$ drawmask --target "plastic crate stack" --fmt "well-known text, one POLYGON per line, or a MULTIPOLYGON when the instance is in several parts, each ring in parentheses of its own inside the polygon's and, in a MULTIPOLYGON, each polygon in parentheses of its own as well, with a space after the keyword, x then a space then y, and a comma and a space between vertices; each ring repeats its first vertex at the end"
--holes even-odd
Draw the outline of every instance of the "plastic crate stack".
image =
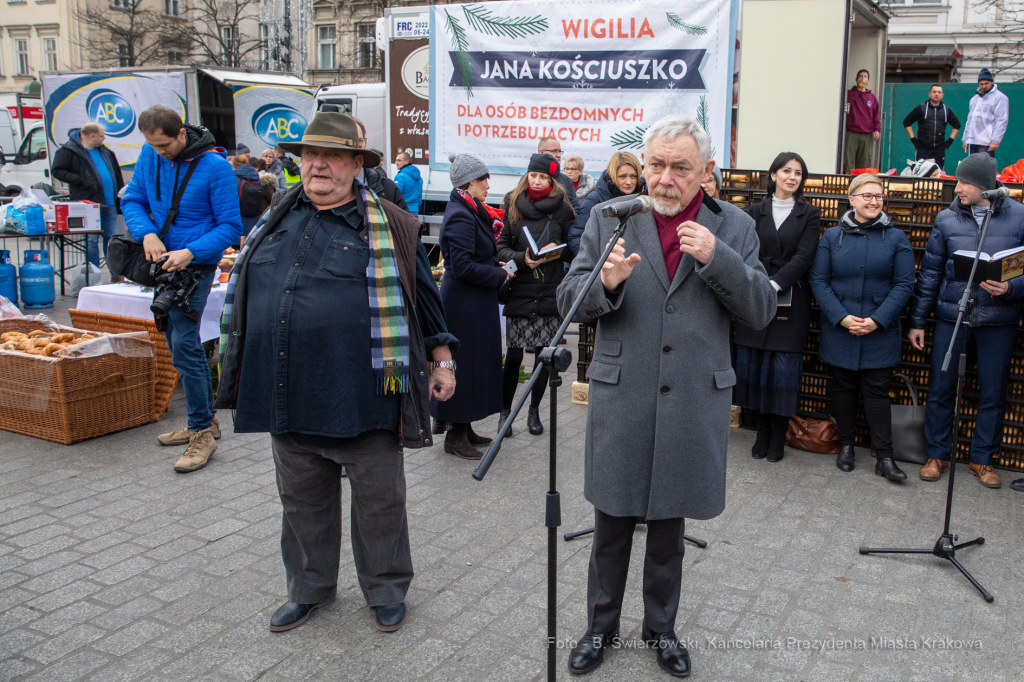
MULTIPOLYGON (((884 209, 896 226, 904 230, 911 242, 918 269, 936 216, 953 201, 956 180, 895 177, 883 176, 886 199, 884 209)), ((995 459, 995 466, 1006 469, 1024 470, 1024 323, 1018 327, 1017 345, 1012 363, 1002 449, 995 459)), ((804 349, 804 373, 799 408, 811 412, 832 414, 832 407, 829 369, 817 354, 820 336, 818 308, 814 302, 811 328, 804 349)), ((820 209, 822 231, 835 226, 849 208, 847 189, 853 176, 809 174, 804 191, 805 198, 820 209)), ((925 329, 925 352, 915 350, 906 337, 909 328, 905 312, 902 321, 903 338, 901 371, 917 385, 920 402, 926 402, 930 377, 933 348, 934 319, 930 316, 925 329)), ((723 169, 723 186, 719 197, 744 210, 767 196, 767 171, 723 169)), ((977 412, 978 384, 976 362, 969 356, 961 429, 958 439, 958 457, 966 462, 977 412)), ((870 448, 868 429, 862 406, 858 409, 857 445, 870 448)), ((901 382, 893 382, 891 396, 895 404, 910 404, 910 396, 901 382)), ((1022 185, 1010 184, 1011 198, 1022 202, 1022 185)), ((744 409, 743 425, 753 428, 752 413, 744 409)))

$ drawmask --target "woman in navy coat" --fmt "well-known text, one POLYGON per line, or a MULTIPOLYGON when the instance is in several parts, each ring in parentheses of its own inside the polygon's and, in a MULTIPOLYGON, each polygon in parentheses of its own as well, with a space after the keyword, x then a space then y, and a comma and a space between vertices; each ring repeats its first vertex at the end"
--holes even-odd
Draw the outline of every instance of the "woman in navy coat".
POLYGON ((900 313, 912 294, 915 280, 915 263, 910 243, 903 231, 894 227, 882 208, 884 198, 881 180, 875 175, 859 175, 850 183, 849 196, 852 209, 844 215, 839 225, 827 230, 820 240, 811 270, 810 285, 821 309, 819 357, 833 367, 833 398, 841 448, 836 464, 843 472, 854 469, 855 424, 858 387, 863 395, 865 410, 877 459, 875 473, 891 480, 905 480, 906 476, 895 464, 893 457, 889 388, 894 368, 901 360, 901 334, 900 313))
POLYGON ((450 332, 460 340, 459 349, 452 355, 456 363, 456 388, 453 396, 446 402, 430 401, 434 420, 450 424, 444 446, 445 452, 467 459, 481 459, 482 453, 473 445, 484 445, 492 441, 473 432, 471 423, 497 413, 502 410, 502 336, 499 317, 498 288, 511 275, 498 265, 496 239, 503 225, 500 212, 484 205, 489 187, 487 168, 481 160, 467 153, 451 158, 450 174, 454 185, 439 234, 439 243, 445 266, 440 292, 450 332))

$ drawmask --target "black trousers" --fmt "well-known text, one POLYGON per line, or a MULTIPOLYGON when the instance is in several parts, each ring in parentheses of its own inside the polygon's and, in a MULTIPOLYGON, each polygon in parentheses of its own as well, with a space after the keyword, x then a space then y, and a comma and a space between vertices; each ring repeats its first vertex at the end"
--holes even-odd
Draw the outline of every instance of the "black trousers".
POLYGON ((932 148, 922 146, 916 150, 915 160, 929 159, 933 159, 939 167, 942 170, 944 167, 946 148, 943 146, 932 148))
MULTIPOLYGON (((618 517, 609 515, 595 508, 595 530, 589 567, 588 586, 588 631, 595 633, 612 633, 618 631, 622 604, 627 580, 634 530, 638 519, 634 517, 618 517)), ((655 633, 673 631, 679 603, 683 555, 684 518, 648 521, 643 578, 643 596, 646 626, 655 633)))
POLYGON ((889 394, 894 368, 849 370, 833 366, 833 392, 834 412, 837 423, 839 440, 842 445, 853 445, 855 440, 855 430, 858 388, 863 396, 865 414, 869 425, 870 437, 878 458, 893 457, 891 418, 891 405, 889 394))

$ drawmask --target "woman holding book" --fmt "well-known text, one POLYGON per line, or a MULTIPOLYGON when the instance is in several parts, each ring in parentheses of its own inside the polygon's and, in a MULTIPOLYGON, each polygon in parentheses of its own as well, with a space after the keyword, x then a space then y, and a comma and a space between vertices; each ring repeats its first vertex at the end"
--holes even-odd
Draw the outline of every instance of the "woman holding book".
POLYGON ((755 459, 767 458, 768 462, 779 462, 783 457, 788 421, 796 412, 802 377, 802 354, 810 323, 811 297, 808 276, 817 245, 820 227, 820 210, 804 200, 803 189, 807 174, 806 164, 797 153, 785 152, 778 155, 769 169, 768 198, 750 207, 747 212, 754 219, 760 244, 759 258, 780 298, 776 318, 765 328, 759 331, 737 322, 735 330, 737 384, 733 392, 733 403, 754 411, 758 430, 752 454, 755 459))
POLYGON ((532 435, 544 433, 539 414, 539 405, 547 383, 547 370, 538 361, 540 349, 548 345, 562 321, 557 309, 556 291, 565 274, 563 263, 571 262, 572 254, 566 243, 575 215, 566 193, 555 179, 559 172, 558 162, 548 154, 533 154, 527 172, 506 199, 505 228, 497 238, 498 261, 514 262, 517 268, 504 309, 506 319, 506 355, 503 376, 503 406, 500 419, 502 424, 510 412, 517 386, 525 348, 533 348, 535 352, 534 370, 544 373, 534 385, 528 415, 528 428, 532 435))
POLYGON ((877 176, 866 174, 855 177, 849 185, 849 199, 852 209, 842 217, 840 224, 825 231, 818 245, 810 275, 811 289, 821 308, 819 357, 833 368, 833 401, 841 449, 836 462, 838 469, 848 473, 854 469, 854 448, 858 387, 863 395, 865 412, 877 460, 874 473, 895 481, 906 480, 906 475, 896 465, 893 458, 889 388, 894 369, 901 361, 901 333, 900 314, 913 292, 915 277, 915 261, 909 241, 904 232, 894 227, 882 209, 884 198, 882 181, 877 176))

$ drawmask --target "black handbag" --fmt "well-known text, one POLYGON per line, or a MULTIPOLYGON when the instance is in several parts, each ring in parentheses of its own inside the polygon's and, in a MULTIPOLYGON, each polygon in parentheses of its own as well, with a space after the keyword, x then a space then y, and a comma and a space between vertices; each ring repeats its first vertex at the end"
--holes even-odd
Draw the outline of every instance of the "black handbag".
POLYGON ((923 465, 928 459, 924 429, 925 408, 919 404, 917 389, 913 382, 905 375, 901 373, 894 373, 893 378, 902 380, 906 385, 911 397, 912 405, 891 405, 892 436, 894 459, 904 462, 923 465))
MULTIPOLYGON (((155 287, 157 283, 150 273, 151 264, 147 259, 142 243, 134 239, 129 231, 122 235, 116 235, 110 239, 107 249, 107 264, 112 274, 122 276, 131 281, 147 287, 155 287)), ((171 205, 159 234, 161 241, 165 239, 170 227, 175 221, 180 201, 188 182, 199 162, 201 157, 196 157, 191 160, 185 175, 173 196, 171 205)))

